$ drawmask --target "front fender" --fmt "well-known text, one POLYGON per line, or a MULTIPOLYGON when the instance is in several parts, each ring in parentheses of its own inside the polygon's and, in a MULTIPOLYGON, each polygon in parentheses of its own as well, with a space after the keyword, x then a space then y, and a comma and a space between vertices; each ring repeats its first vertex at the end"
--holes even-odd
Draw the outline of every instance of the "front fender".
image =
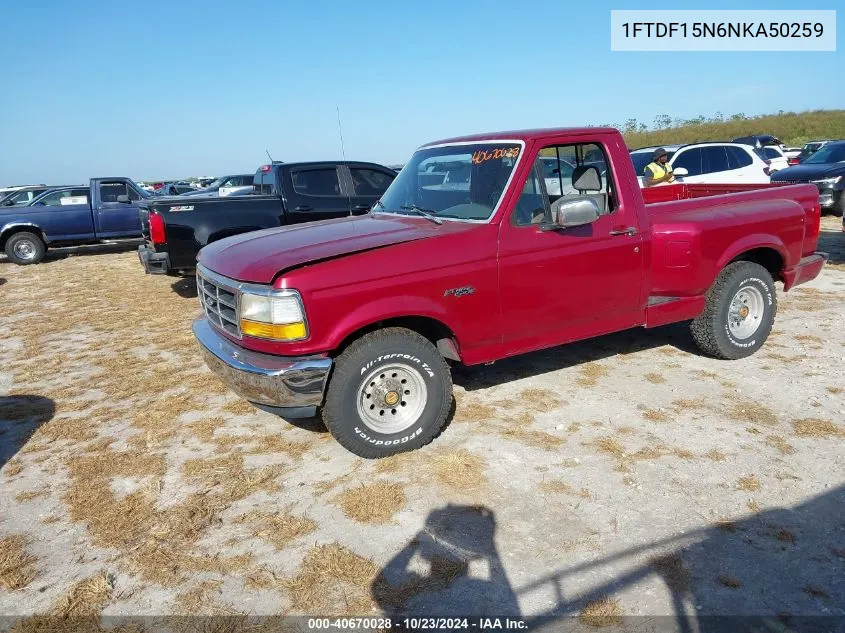
POLYGON ((339 319, 331 329, 327 341, 331 349, 336 349, 350 336, 379 322, 393 319, 421 317, 435 320, 439 322, 455 335, 456 339, 460 338, 458 325, 454 320, 454 314, 450 313, 444 306, 427 297, 404 295, 396 297, 383 297, 359 306, 339 319))

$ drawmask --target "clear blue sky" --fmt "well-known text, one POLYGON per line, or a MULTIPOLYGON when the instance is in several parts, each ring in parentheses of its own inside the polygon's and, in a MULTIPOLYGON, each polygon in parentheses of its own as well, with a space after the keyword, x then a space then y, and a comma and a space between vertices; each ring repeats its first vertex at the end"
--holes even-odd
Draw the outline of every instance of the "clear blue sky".
MULTIPOLYGON (((267 147, 275 159, 289 161, 340 157, 335 107, 340 106, 347 158, 390 163, 403 162, 419 144, 455 134, 539 126, 598 124, 635 118, 651 124, 657 113, 680 117, 845 107, 843 42, 836 53, 627 53, 610 51, 610 9, 655 8, 650 3, 544 0, 522 3, 493 0, 361 1, 124 1, 8 0, 0 14, 0 71, 3 83, 0 111, 0 185, 25 182, 74 183, 98 175, 124 175, 144 180, 253 171, 266 157, 267 147)), ((811 6, 775 0, 763 3, 721 2, 696 8, 839 9, 837 30, 844 34, 841 1, 819 0, 811 6)))

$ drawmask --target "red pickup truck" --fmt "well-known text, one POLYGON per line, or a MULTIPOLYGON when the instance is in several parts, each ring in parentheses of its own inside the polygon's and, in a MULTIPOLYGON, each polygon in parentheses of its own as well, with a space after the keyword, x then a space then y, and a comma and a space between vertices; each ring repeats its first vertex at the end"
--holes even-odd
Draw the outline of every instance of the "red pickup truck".
POLYGON ((571 128, 509 132, 450 139, 422 146, 412 157, 368 215, 265 230, 223 239, 201 249, 196 281, 204 314, 192 326, 208 366, 238 394, 260 407, 290 418, 315 415, 319 408, 330 432, 345 448, 364 458, 378 458, 424 446, 440 432, 451 408, 452 384, 448 361, 473 365, 638 326, 651 327, 692 319, 692 337, 704 353, 723 359, 738 359, 754 353, 769 336, 776 312, 775 280, 787 289, 817 277, 827 257, 816 251, 820 220, 818 189, 813 185, 672 185, 641 190, 620 132, 606 128, 571 128))

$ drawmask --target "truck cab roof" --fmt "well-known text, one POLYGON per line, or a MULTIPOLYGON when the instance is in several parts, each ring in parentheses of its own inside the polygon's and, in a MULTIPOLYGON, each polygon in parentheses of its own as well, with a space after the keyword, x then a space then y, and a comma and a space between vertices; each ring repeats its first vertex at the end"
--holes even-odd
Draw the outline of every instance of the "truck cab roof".
POLYGON ((563 127, 559 128, 543 128, 503 131, 494 133, 485 133, 449 138, 425 144, 421 147, 429 147, 447 144, 482 142, 500 140, 504 139, 525 142, 550 136, 562 137, 567 135, 600 134, 617 134, 618 132, 615 128, 603 127, 563 127))

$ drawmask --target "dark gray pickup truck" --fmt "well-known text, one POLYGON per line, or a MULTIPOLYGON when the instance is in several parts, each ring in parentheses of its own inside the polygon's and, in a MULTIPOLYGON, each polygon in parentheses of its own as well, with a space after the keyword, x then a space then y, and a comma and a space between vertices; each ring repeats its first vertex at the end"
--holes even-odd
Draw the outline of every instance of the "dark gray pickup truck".
POLYGON ((145 243, 139 247, 139 258, 147 274, 185 275, 195 272, 197 254, 203 246, 229 236, 262 229, 367 213, 397 175, 395 171, 379 164, 360 162, 323 161, 325 162, 273 163, 261 166, 254 175, 252 194, 229 197, 211 198, 184 196, 143 200, 140 206, 140 217, 145 243))

